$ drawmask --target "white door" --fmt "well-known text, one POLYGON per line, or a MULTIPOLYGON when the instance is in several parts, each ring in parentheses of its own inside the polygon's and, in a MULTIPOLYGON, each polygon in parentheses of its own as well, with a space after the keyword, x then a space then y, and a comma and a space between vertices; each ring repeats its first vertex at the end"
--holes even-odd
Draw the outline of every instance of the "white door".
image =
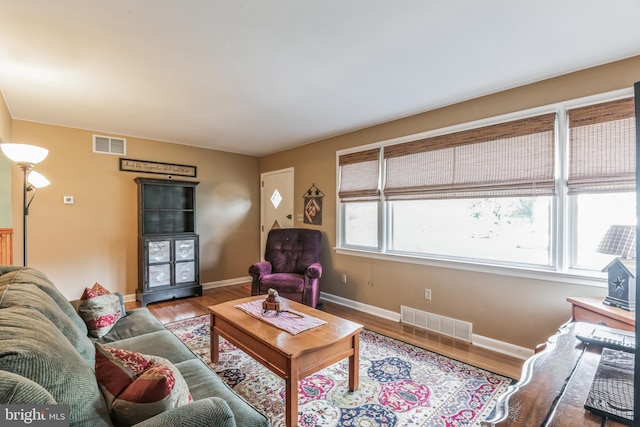
POLYGON ((261 174, 261 254, 263 259, 267 234, 271 229, 278 228, 293 228, 293 206, 294 168, 289 168, 261 174))

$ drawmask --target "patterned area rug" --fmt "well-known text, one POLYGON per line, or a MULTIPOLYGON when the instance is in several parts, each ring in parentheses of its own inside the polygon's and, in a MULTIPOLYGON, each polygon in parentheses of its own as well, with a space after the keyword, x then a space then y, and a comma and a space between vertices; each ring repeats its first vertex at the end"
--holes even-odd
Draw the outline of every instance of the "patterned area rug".
MULTIPOLYGON (((348 392, 348 367, 346 359, 299 381, 299 427, 322 426, 477 426, 492 412, 497 396, 504 392, 512 380, 370 331, 364 330, 361 336, 360 367, 360 386, 354 393, 348 392)), ((225 340, 220 340, 220 362, 211 364, 209 352, 209 316, 205 315, 165 325, 214 370, 227 384, 269 418, 274 427, 285 426, 284 401, 285 385, 283 380, 225 340)))

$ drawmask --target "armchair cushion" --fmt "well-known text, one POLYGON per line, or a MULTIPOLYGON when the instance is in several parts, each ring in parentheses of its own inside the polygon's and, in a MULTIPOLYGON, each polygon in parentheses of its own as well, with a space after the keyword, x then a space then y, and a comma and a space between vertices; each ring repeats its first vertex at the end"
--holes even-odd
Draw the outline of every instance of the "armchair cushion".
POLYGON ((309 265, 319 262, 321 253, 321 234, 319 230, 303 229, 274 229, 269 232, 267 239, 265 254, 265 260, 272 264, 272 273, 290 273, 303 274, 309 265))
POLYGON ((279 294, 298 293, 302 293, 304 289, 304 276, 298 274, 288 273, 277 273, 275 274, 268 274, 261 277, 260 288, 261 293, 266 294, 270 288, 278 290, 279 294))

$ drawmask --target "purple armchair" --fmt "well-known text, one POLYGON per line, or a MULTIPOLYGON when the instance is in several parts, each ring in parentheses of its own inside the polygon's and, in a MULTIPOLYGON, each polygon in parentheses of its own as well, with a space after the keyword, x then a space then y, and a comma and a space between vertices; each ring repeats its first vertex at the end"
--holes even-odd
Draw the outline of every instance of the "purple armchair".
POLYGON ((320 230, 288 228, 289 229, 274 229, 269 232, 266 243, 265 260, 252 265, 249 269, 249 273, 252 277, 251 295, 259 295, 266 294, 270 288, 277 290, 280 296, 306 305, 315 308, 319 302, 320 288, 319 280, 322 274, 322 267, 320 263, 321 247, 321 234, 320 230))

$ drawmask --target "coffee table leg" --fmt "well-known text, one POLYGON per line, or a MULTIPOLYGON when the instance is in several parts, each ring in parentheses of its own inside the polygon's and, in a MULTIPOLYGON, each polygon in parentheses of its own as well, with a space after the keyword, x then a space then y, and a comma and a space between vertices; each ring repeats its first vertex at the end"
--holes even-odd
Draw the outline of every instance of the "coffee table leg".
POLYGON ((354 354, 349 357, 349 390, 353 392, 358 389, 359 383, 359 354, 360 340, 360 336, 359 332, 353 335, 353 344, 354 354))
POLYGON ((219 356, 219 337, 215 330, 215 316, 211 313, 210 328, 210 358, 213 363, 217 363, 219 356))
POLYGON ((286 399, 285 397, 286 423, 286 427, 296 427, 298 422, 298 363, 297 359, 290 359, 288 373, 286 380, 286 399))

